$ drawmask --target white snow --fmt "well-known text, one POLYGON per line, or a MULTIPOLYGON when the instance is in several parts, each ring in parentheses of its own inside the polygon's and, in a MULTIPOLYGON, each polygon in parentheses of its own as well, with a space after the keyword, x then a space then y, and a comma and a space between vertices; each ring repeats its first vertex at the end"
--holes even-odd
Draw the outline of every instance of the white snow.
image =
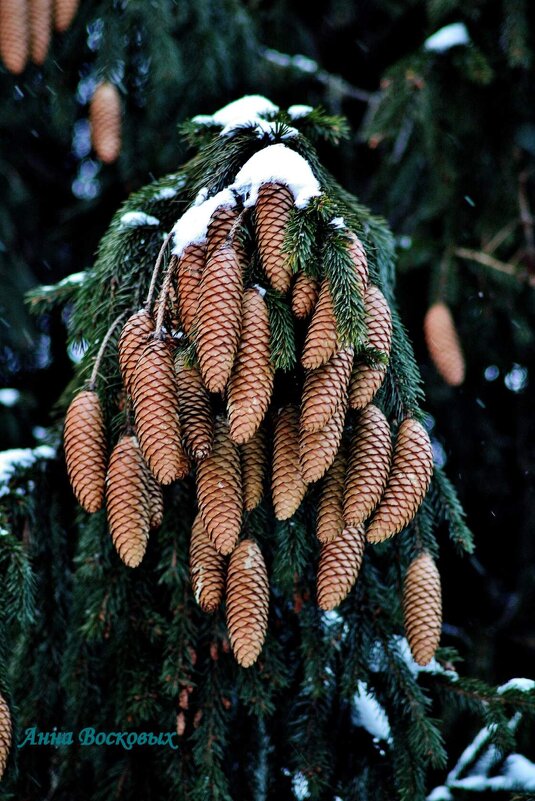
POLYGON ((16 405, 20 399, 20 393, 18 389, 12 388, 2 388, 0 391, 0 405, 10 408, 16 405))
POLYGON ((289 116, 293 119, 298 119, 302 118, 306 116, 313 111, 313 107, 308 105, 299 104, 295 104, 288 108, 288 112, 289 116))
POLYGON ((120 220, 120 229, 144 226, 158 226, 161 222, 155 217, 147 214, 143 212, 135 211, 124 213, 120 220))
POLYGON ((236 200, 230 189, 225 189, 210 198, 205 199, 205 193, 202 189, 195 204, 182 215, 173 228, 173 254, 180 257, 186 247, 190 244, 203 244, 206 240, 208 224, 214 211, 221 207, 232 207, 236 206, 236 200))
POLYGON ((255 284, 254 287, 262 298, 264 298, 267 292, 266 288, 258 284, 255 284))
POLYGON ((462 45, 466 45, 470 43, 470 37, 467 29, 464 23, 452 23, 442 28, 429 37, 424 43, 424 49, 428 51, 443 52, 455 46, 462 45))
POLYGON ((163 187, 157 192, 153 195, 153 200, 157 201, 166 199, 170 199, 176 196, 178 189, 174 189, 170 187, 163 187))
POLYGON ((32 466, 38 459, 53 459, 56 455, 55 449, 46 445, 42 445, 33 449, 29 448, 23 449, 11 449, 0 452, 0 496, 8 494, 8 489, 7 484, 15 469, 19 467, 25 468, 32 466))
MULTIPOLYGON (((276 128, 275 124, 266 119, 279 111, 279 107, 263 96, 257 95, 247 95, 227 105, 211 115, 197 115, 192 121, 202 125, 218 125, 222 127, 220 136, 229 136, 238 129, 250 126, 256 128, 259 136, 266 134, 271 135, 276 128)), ((296 129, 291 129, 286 133, 286 137, 297 135, 296 129)))
POLYGON ((342 229, 346 227, 345 224, 344 218, 340 216, 341 217, 336 217, 331 220, 329 224, 333 227, 337 229, 342 229))
POLYGON ((535 764, 520 754, 511 754, 506 759, 504 765, 504 776, 512 782, 512 789, 520 789, 530 791, 535 791, 535 764))
POLYGON ((257 152, 244 164, 230 188, 239 193, 244 199, 244 207, 251 207, 255 205, 257 199, 259 187, 263 184, 269 182, 275 182, 287 185, 294 197, 294 201, 297 208, 304 208, 312 197, 321 195, 320 186, 307 161, 301 156, 281 143, 264 148, 257 152))
POLYGON ((314 60, 308 57, 304 56, 300 54, 297 54, 291 57, 292 65, 296 68, 305 73, 312 74, 318 72, 319 68, 318 63, 314 60))
POLYGON ((356 726, 360 726, 368 731, 375 740, 391 741, 391 731, 389 722, 385 711, 374 696, 369 691, 365 682, 359 680, 357 684, 357 691, 353 697, 352 721, 356 726))
POLYGON ((84 271, 72 273, 54 285, 44 285, 40 287, 40 292, 48 292, 55 291, 59 288, 66 287, 75 284, 81 284, 85 281, 87 273, 84 271))
POLYGON ((518 690, 524 692, 528 692, 535 689, 535 681, 531 679, 523 678, 512 678, 504 684, 498 687, 497 692, 501 694, 509 690, 518 690))
POLYGON ((292 781, 292 790, 297 801, 304 801, 310 797, 309 790, 309 782, 305 775, 301 771, 297 771, 293 774, 292 781))
POLYGON ((427 797, 427 801, 452 801, 453 797, 451 791, 446 786, 442 785, 433 789, 433 790, 427 797))

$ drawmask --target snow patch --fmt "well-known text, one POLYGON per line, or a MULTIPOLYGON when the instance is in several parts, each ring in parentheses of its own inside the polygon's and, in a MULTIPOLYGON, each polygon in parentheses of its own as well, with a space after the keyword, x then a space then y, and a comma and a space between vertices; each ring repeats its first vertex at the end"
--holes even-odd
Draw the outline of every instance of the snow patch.
POLYGON ((87 273, 84 271, 73 273, 64 278, 55 285, 44 285, 40 287, 40 290, 44 292, 56 291, 58 288, 62 288, 67 287, 72 285, 81 284, 85 281, 87 273))
POLYGON ((155 217, 142 212, 134 211, 123 214, 120 220, 120 229, 144 226, 158 226, 161 222, 155 217))
POLYGON ((243 166, 238 173, 234 182, 230 188, 239 193, 244 199, 245 208, 255 206, 260 186, 265 183, 272 182, 281 183, 287 185, 294 197, 296 208, 304 208, 312 197, 322 194, 320 186, 307 161, 301 156, 283 144, 277 144, 266 147, 254 154, 243 166))
POLYGON ((442 28, 429 37, 424 43, 424 49, 428 51, 439 52, 443 52, 455 46, 464 45, 468 45, 471 40, 467 29, 464 23, 452 23, 442 28))
POLYGON ((24 468, 31 467, 38 459, 53 459, 56 455, 55 449, 47 445, 42 445, 33 449, 29 448, 23 449, 11 449, 0 452, 0 497, 9 493, 7 484, 16 468, 24 468))
POLYGON ((299 104, 295 104, 288 108, 288 112, 289 116, 293 119, 299 119, 309 115, 313 110, 313 106, 299 104))
POLYGON ((201 244, 205 242, 207 237, 207 231, 211 216, 219 207, 226 207, 233 208, 236 204, 236 200, 230 189, 225 189, 210 198, 206 199, 206 192, 202 189, 194 205, 183 214, 173 228, 173 254, 180 257, 187 246, 191 244, 201 244))
POLYGON ((174 189, 170 187, 164 187, 154 194, 152 199, 156 201, 167 199, 171 199, 177 195, 178 189, 174 189))
POLYGON ((509 690, 516 690, 524 692, 528 692, 535 689, 535 680, 524 678, 513 678, 497 688, 497 693, 501 694, 509 690))
POLYGON ((361 727, 367 730, 375 740, 391 741, 391 730, 387 715, 385 711, 373 694, 369 692, 368 688, 365 682, 359 680, 357 684, 357 691, 353 697, 352 720, 353 724, 361 727))
POLYGON ((228 104, 216 112, 212 115, 198 115, 193 118, 194 123, 206 125, 219 125, 225 128, 254 124, 262 117, 274 114, 279 111, 279 107, 266 98, 260 95, 247 95, 239 99, 228 104))
POLYGON ((435 788, 433 790, 427 797, 427 801, 452 801, 453 797, 451 791, 446 786, 442 785, 435 788))
POLYGON ((329 224, 333 227, 337 229, 342 229, 346 227, 345 222, 343 217, 336 217, 331 220, 329 224))
POLYGON ((19 401, 21 396, 20 391, 14 388, 4 388, 0 390, 0 405, 10 408, 16 405, 19 401))

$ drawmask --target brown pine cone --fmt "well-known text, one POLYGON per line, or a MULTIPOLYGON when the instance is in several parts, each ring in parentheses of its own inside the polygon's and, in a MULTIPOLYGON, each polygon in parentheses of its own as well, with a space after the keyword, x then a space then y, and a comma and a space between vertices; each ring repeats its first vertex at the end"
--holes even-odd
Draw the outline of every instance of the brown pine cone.
POLYGON ((463 383, 465 375, 465 362, 455 324, 449 308, 444 302, 436 302, 428 309, 424 321, 424 331, 426 343, 430 356, 437 370, 447 384, 451 386, 458 386, 463 383))
POLYGON ((106 438, 101 407, 97 392, 90 390, 85 390, 78 393, 71 402, 67 411, 64 429, 64 448, 69 479, 77 500, 86 511, 92 513, 102 508, 104 498, 107 454, 106 438))
POLYGON ((123 436, 112 451, 106 482, 106 497, 108 524, 114 545, 122 561, 129 567, 138 567, 145 553, 150 527, 150 501, 146 477, 146 467, 136 438, 132 436, 123 436))
POLYGON ((29 32, 28 9, 26 0, 0 0, 0 56, 5 66, 12 74, 19 75, 24 71, 28 59, 29 47, 29 32))
POLYGON ((229 379, 240 338, 243 284, 241 265, 235 250, 232 246, 225 244, 217 248, 207 263, 202 276, 198 311, 196 344, 201 373, 205 384, 210 392, 223 392, 229 379))
POLYGON ((318 300, 308 327, 307 333, 300 361, 305 369, 314 369, 325 363, 333 356, 337 349, 337 332, 332 299, 327 278, 321 284, 318 300))
POLYGON ((197 316, 200 292, 201 279, 205 264, 206 249, 204 245, 192 244, 185 248, 178 262, 176 273, 177 277, 178 299, 179 315, 186 335, 191 336, 197 316))
POLYGON ((269 585, 266 567, 262 553, 256 542, 250 539, 245 539, 240 542, 233 552, 228 566, 226 596, 226 616, 231 646, 237 662, 243 667, 250 667, 257 659, 262 649, 267 630, 269 599, 269 585))
POLYGON ((319 480, 332 465, 341 443, 344 425, 346 406, 342 403, 324 428, 316 432, 311 432, 301 429, 300 434, 299 447, 301 471, 304 480, 307 484, 319 480))
POLYGON ((193 524, 190 543, 189 554, 190 577, 194 596, 197 602, 203 610, 208 613, 215 612, 222 600, 225 583, 225 559, 214 547, 210 539, 204 529, 200 515, 198 514, 193 524))
POLYGON ((326 364, 307 374, 303 384, 301 407, 301 427, 309 432, 318 431, 325 427, 338 408, 342 404, 347 405, 347 397, 348 387, 352 372, 353 358, 353 349, 345 349, 337 352, 326 364))
POLYGON ((150 337, 153 333, 155 327, 153 319, 148 312, 142 309, 129 317, 122 329, 118 343, 118 356, 121 375, 127 391, 131 393, 131 385, 132 377, 140 355, 146 346, 150 337))
POLYGON ((238 449, 235 443, 230 439, 227 422, 220 418, 215 421, 215 429, 212 453, 197 465, 197 493, 198 505, 204 527, 214 546, 220 553, 227 555, 232 552, 238 540, 241 528, 243 503, 242 495, 241 469, 238 449))
POLYGON ((417 664, 424 666, 431 661, 439 644, 441 632, 442 618, 442 607, 440 575, 435 563, 429 553, 423 552, 411 562, 405 577, 403 589, 403 603, 405 628, 411 651, 417 664))
POLYGON ((363 527, 345 528, 334 540, 322 545, 317 576, 317 598, 319 607, 326 611, 332 610, 342 602, 352 589, 358 576, 361 567, 366 539, 363 527))
POLYGON ((0 693, 0 781, 5 770, 12 742, 12 726, 10 710, 5 698, 0 693))
POLYGON ((164 501, 162 488, 146 465, 145 477, 147 484, 147 489, 149 500, 149 517, 150 529, 158 528, 163 523, 164 507, 164 501))
POLYGON ((374 367, 362 362, 361 363, 355 362, 349 385, 349 402, 352 409, 364 409, 370 404, 383 382, 386 375, 387 369, 385 365, 381 365, 374 367))
POLYGON ((391 470, 383 497, 367 531, 367 537, 370 542, 381 542, 401 531, 414 517, 425 496, 431 479, 433 468, 433 454, 428 434, 422 424, 412 418, 407 418, 400 424, 395 443, 391 470))
POLYGON ((283 244, 287 225, 294 202, 292 193, 285 184, 275 183, 264 183, 259 190, 255 210, 255 223, 258 242, 258 251, 260 255, 262 266, 273 288, 282 293, 286 293, 290 287, 291 277, 291 272, 287 262, 287 257, 283 250, 283 244))
POLYGON ((350 232, 349 252, 355 268, 355 272, 358 278, 358 282, 361 295, 364 297, 368 286, 369 278, 367 258, 364 246, 356 234, 350 232))
POLYGON ((365 313, 365 322, 367 329, 367 340, 368 346, 389 356, 391 348, 392 336, 392 317, 390 308, 386 299, 380 289, 373 284, 369 284, 364 297, 365 313))
POLYGON ((198 461, 207 457, 212 449, 214 422, 212 409, 209 394, 203 384, 199 370, 194 366, 186 367, 183 353, 179 354, 175 359, 178 393, 180 420, 186 449, 191 458, 198 461))
POLYGON ((245 442, 240 448, 242 471, 244 510, 248 512, 257 507, 261 500, 263 495, 263 487, 266 470, 267 456, 266 436, 264 431, 261 427, 246 444, 245 442))
POLYGON ((168 484, 186 475, 189 468, 188 460, 182 446, 178 409, 177 387, 172 355, 168 346, 162 339, 152 339, 141 354, 132 377, 132 393, 134 414, 137 434, 141 450, 150 469, 160 484, 168 484))
POLYGON ((316 532, 318 540, 322 543, 330 542, 342 534, 344 529, 343 504, 345 465, 345 459, 341 450, 339 450, 331 467, 325 476, 317 511, 317 525, 316 532))
POLYGON ((51 37, 52 17, 52 0, 29 0, 30 49, 31 58, 34 64, 39 65, 43 64, 47 56, 51 37))
POLYGON ((106 164, 110 164, 118 158, 121 148, 121 101, 119 93, 115 85, 106 81, 99 84, 96 88, 90 103, 89 113, 91 128, 91 135, 93 147, 99 159, 106 164))
POLYGON ((311 314, 317 302, 319 291, 319 282, 315 279, 302 272, 298 272, 292 291, 292 310, 294 315, 299 319, 305 319, 311 314))
POLYGON ((368 405, 361 414, 351 440, 345 484, 344 503, 344 518, 346 525, 357 526, 363 523, 370 515, 379 503, 386 487, 390 471, 392 454, 391 432, 387 419, 376 406, 368 405))
POLYGON ((300 506, 306 491, 306 485, 302 475, 299 459, 299 426, 297 409, 291 405, 280 410, 275 423, 272 477, 272 497, 276 519, 283 520, 292 517, 300 506))
POLYGON ((54 0, 55 30, 61 33, 65 32, 70 26, 76 14, 79 4, 79 0, 54 0))
POLYGON ((273 387, 274 371, 271 363, 269 315, 267 305, 262 297, 256 289, 248 289, 244 294, 243 303, 241 340, 229 383, 227 399, 231 438, 238 443, 245 443, 253 436, 266 414, 271 398, 273 387))
MULTIPOLYGON (((208 260, 220 246, 225 244, 232 228, 238 217, 239 213, 235 207, 219 206, 212 214, 207 230, 206 260, 208 260)), ((238 242, 235 238, 232 243, 227 243, 234 246, 240 257, 241 249, 238 242)))

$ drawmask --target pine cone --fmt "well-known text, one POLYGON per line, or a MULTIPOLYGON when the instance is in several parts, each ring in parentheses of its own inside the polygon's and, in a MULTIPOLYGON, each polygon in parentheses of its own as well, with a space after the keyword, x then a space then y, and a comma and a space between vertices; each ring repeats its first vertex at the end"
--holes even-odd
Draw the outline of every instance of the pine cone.
POLYGON ((364 300, 365 310, 365 322, 367 329, 367 342, 369 347, 381 352, 388 356, 390 354, 392 337, 392 316, 390 308, 386 299, 381 291, 377 286, 370 284, 366 291, 364 300))
POLYGON ((360 240, 354 233, 350 232, 349 243, 348 250, 354 265, 358 281, 361 296, 365 297, 369 279, 367 259, 363 244, 360 240))
POLYGON ((431 479, 433 468, 433 454, 428 434, 422 424, 412 418, 407 418, 401 424, 398 431, 393 454, 392 467, 384 495, 367 531, 368 541, 376 543, 385 540, 402 530, 414 517, 425 496, 431 479))
POLYGON ((267 456, 266 451, 266 438, 264 430, 260 428, 247 443, 245 443, 240 447, 242 471, 244 506, 245 511, 251 511, 259 505, 263 495, 263 486, 266 469, 267 456))
POLYGON ((365 363, 355 363, 350 381, 349 392, 349 402, 352 409, 364 409, 370 404, 383 382, 386 375, 387 370, 386 366, 382 365, 374 367, 365 363))
POLYGON ((78 10, 79 0, 54 0, 55 30, 61 33, 65 32, 70 26, 78 10))
POLYGON ((135 424, 141 450, 150 469, 160 484, 168 484, 186 475, 189 468, 188 461, 182 446, 178 409, 176 378, 171 351, 164 341, 156 339, 150 341, 141 354, 132 377, 132 392, 135 424))
POLYGON ((106 440, 101 407, 97 393, 91 390, 86 390, 78 393, 71 402, 67 411, 64 429, 64 445, 67 468, 70 482, 77 500, 87 512, 95 512, 102 508, 104 497, 107 454, 106 440))
POLYGON ((318 301, 309 325, 300 361, 305 369, 314 369, 325 363, 333 356, 337 349, 337 332, 332 299, 327 278, 321 284, 318 301))
POLYGON ((274 289, 282 293, 286 293, 290 287, 291 273, 287 261, 287 257, 283 250, 283 244, 287 225, 294 202, 293 195, 286 185, 276 183, 264 183, 259 190, 255 210, 255 220, 258 243, 258 249, 264 271, 274 289))
POLYGON ((428 309, 424 321, 424 331, 427 347, 431 358, 437 370, 447 384, 451 386, 458 386, 463 383, 465 375, 465 362, 455 324, 449 308, 444 302, 437 302, 428 309))
POLYGON ((214 422, 212 409, 209 395, 202 382, 201 376, 196 366, 186 367, 183 354, 179 354, 175 360, 177 379, 180 419, 187 453, 196 461, 206 458, 212 450, 214 422))
POLYGON ((206 249, 203 245, 191 244, 185 248, 179 260, 177 268, 177 279, 179 314, 186 335, 191 336, 197 316, 200 294, 201 279, 205 264, 206 249))
POLYGON ((270 359, 270 336, 269 315, 267 305, 256 289, 248 289, 244 294, 243 303, 241 340, 228 387, 228 410, 231 438, 237 443, 245 443, 253 436, 267 412, 273 388, 274 371, 270 359))
POLYGON ((202 275, 198 313, 196 346, 202 376, 207 388, 212 392, 223 392, 230 375, 240 339, 243 281, 240 262, 233 247, 229 245, 223 245, 216 250, 208 261, 202 275))
POLYGON ((228 567, 226 597, 226 618, 232 650, 237 661, 242 667, 250 667, 257 659, 262 649, 267 630, 269 598, 269 588, 267 572, 263 556, 256 542, 250 539, 245 539, 239 543, 232 554, 228 567))
POLYGON ((344 505, 344 518, 346 525, 357 526, 363 523, 370 515, 379 503, 386 487, 390 471, 392 454, 391 432, 387 419, 376 406, 368 405, 361 414, 351 440, 345 484, 344 505))
POLYGON ((276 519, 283 520, 292 517, 300 506, 306 491, 306 485, 302 475, 299 460, 299 432, 298 413, 295 407, 288 406, 280 410, 275 424, 272 477, 272 493, 273 503, 276 519))
POLYGON ((316 432, 311 432, 301 429, 299 447, 301 471, 304 480, 307 484, 319 480, 333 463, 341 442, 344 425, 346 406, 342 403, 324 428, 316 432))
POLYGON ((239 215, 238 211, 235 207, 219 206, 212 214, 207 230, 206 261, 210 258, 221 245, 228 244, 232 244, 237 251, 239 257, 241 249, 239 243, 235 240, 231 243, 227 243, 227 239, 231 230, 239 215))
POLYGON ((90 108, 89 112, 91 128, 91 134, 93 147, 99 159, 106 164, 110 164, 118 158, 121 148, 121 99, 116 86, 109 82, 102 82, 96 88, 90 103, 90 108))
POLYGON ((5 770, 12 742, 12 725, 9 707, 4 697, 0 693, 0 781, 5 770))
POLYGON ((215 548, 224 555, 231 553, 237 543, 241 528, 243 502, 242 496, 241 472, 238 448, 229 437, 228 424, 220 418, 216 420, 212 453, 197 466, 197 491, 198 505, 204 527, 215 548))
POLYGON ((128 392, 132 390, 131 383, 133 374, 141 353, 146 346, 152 333, 154 332, 155 326, 152 318, 143 308, 129 317, 122 329, 118 344, 118 354, 119 364, 123 381, 128 392))
POLYGON ((317 302, 319 291, 319 282, 315 279, 302 272, 299 272, 294 283, 292 293, 292 310, 294 315, 299 319, 305 319, 311 314, 317 302))
POLYGON ((442 616, 442 608, 440 575, 434 561, 428 552, 423 552, 411 562, 404 580, 403 595, 403 602, 405 629, 412 654, 417 664, 424 666, 431 661, 439 644, 441 632, 442 616))
POLYGON ((108 523, 114 545, 122 561, 129 567, 138 567, 145 553, 150 527, 150 502, 146 477, 146 467, 136 438, 132 436, 123 436, 112 451, 107 476, 106 496, 108 523))
POLYGON ((202 609, 208 613, 215 612, 222 600, 225 583, 225 559, 214 547, 210 539, 204 529, 200 515, 196 516, 192 529, 189 552, 190 575, 194 597, 202 609))
POLYGON ((48 53, 51 35, 52 19, 52 0, 29 0, 30 51, 33 63, 41 66, 44 62, 48 53))
POLYGON ((29 45, 29 33, 28 10, 26 0, 1 0, 0 5, 0 54, 5 66, 12 74, 19 75, 24 71, 28 59, 29 45))
POLYGON ((340 536, 344 530, 343 501, 345 466, 345 460, 341 450, 339 450, 331 467, 325 476, 317 511, 317 527, 316 532, 318 540, 322 543, 330 542, 340 536))
POLYGON ((160 527, 163 521, 164 509, 164 501, 162 488, 146 465, 145 476, 149 501, 149 519, 150 529, 154 529, 160 527))
POLYGON ((347 405, 347 391, 352 372, 353 358, 353 349, 339 351, 324 365, 306 375, 303 386, 301 412, 301 427, 308 431, 318 431, 325 427, 338 408, 342 404, 347 405))
POLYGON ((319 607, 326 611, 332 610, 341 603, 351 590, 355 583, 361 567, 366 537, 362 527, 345 528, 341 534, 331 541, 322 546, 318 568, 317 581, 317 598, 319 607))

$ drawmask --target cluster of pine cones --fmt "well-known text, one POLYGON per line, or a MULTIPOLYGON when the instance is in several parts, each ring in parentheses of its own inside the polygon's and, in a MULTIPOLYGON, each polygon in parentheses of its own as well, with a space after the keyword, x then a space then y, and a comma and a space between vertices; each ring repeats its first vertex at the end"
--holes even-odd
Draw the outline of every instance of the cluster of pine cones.
POLYGON ((0 56, 6 68, 12 73, 17 75, 23 73, 29 58, 36 65, 42 65, 47 57, 53 27, 60 33, 65 32, 70 26, 78 8, 79 0, 0 0, 0 56))
MULTIPOLYGON (((243 518, 262 501, 269 473, 274 516, 281 521, 293 517, 304 499, 308 485, 322 480, 317 511, 317 537, 321 544, 317 578, 317 602, 323 610, 332 610, 348 595, 358 576, 366 542, 379 543, 401 531, 413 518, 426 493, 432 473, 432 450, 426 430, 414 417, 402 420, 394 438, 384 413, 372 402, 385 376, 392 338, 392 320, 388 303, 379 288, 369 281, 365 250, 355 234, 347 230, 347 246, 365 305, 368 350, 382 357, 371 361, 338 344, 336 320, 328 278, 318 281, 302 272, 292 277, 282 246, 293 203, 292 192, 282 184, 261 185, 254 211, 254 238, 263 271, 272 287, 286 297, 304 333, 299 366, 291 375, 275 374, 271 359, 270 316, 262 287, 243 285, 247 256, 238 234, 242 221, 236 208, 221 206, 212 214, 205 244, 189 244, 179 256, 172 255, 157 307, 168 324, 162 329, 146 307, 132 315, 124 325, 118 344, 120 372, 133 409, 133 426, 117 443, 108 462, 103 421, 97 393, 91 388, 78 393, 69 407, 65 427, 65 450, 70 479, 79 502, 91 513, 106 503, 111 537, 122 560, 136 567, 144 556, 150 529, 161 523, 163 513, 162 486, 195 472, 198 509, 191 536, 190 571, 195 598, 205 611, 213 612, 226 594, 226 615, 232 649, 242 667, 256 662, 266 634, 268 611, 268 575, 260 547, 249 535, 241 539, 243 518), (182 346, 184 342, 194 343, 195 358, 182 346), (290 384, 293 400, 283 402, 290 384)), ((404 591, 406 627, 413 654, 421 664, 431 660, 440 636, 440 579, 432 558, 423 551, 408 569, 404 591)))

